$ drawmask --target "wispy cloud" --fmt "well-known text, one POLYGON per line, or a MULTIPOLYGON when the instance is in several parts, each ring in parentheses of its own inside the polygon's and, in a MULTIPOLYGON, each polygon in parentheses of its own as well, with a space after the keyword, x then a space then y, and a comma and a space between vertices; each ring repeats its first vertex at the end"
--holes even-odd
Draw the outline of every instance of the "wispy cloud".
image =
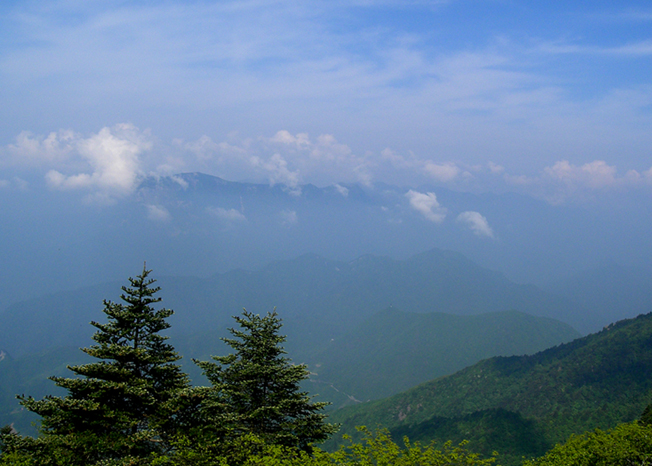
POLYGON ((245 221, 246 219, 245 215, 241 212, 233 208, 227 209, 220 207, 207 207, 207 212, 217 218, 230 224, 233 223, 237 223, 245 221))
POLYGON ((540 47, 541 52, 553 54, 590 54, 610 56, 635 57, 643 57, 652 55, 652 40, 645 40, 643 41, 635 42, 613 47, 608 47, 590 46, 571 44, 555 43, 545 44, 540 47))
POLYGON ((486 218, 478 212, 472 211, 466 211, 459 214, 457 218, 457 222, 463 223, 469 228, 478 236, 483 236, 491 238, 494 238, 494 233, 486 218))
POLYGON ((426 219, 435 223, 440 223, 444 221, 447 213, 447 209, 441 206, 437 200, 435 193, 431 192, 421 193, 410 189, 405 195, 408 199, 411 207, 418 212, 423 215, 426 219))
MULTIPOLYGON (((272 182, 292 185, 317 178, 314 167, 330 159, 330 166, 351 181, 374 182, 381 167, 417 165, 432 181, 452 182, 464 177, 465 165, 484 163, 489 156, 498 165, 527 158, 549 165, 562 158, 581 163, 572 157, 581 148, 614 151, 623 140, 632 146, 623 151, 633 159, 649 142, 650 114, 630 93, 649 98, 652 90, 626 72, 606 79, 584 71, 573 75, 561 62, 566 54, 578 55, 577 66, 611 63, 610 55, 632 60, 647 60, 652 52, 650 38, 612 40, 610 47, 591 35, 579 44, 565 38, 579 35, 554 32, 540 39, 529 38, 528 25, 514 35, 483 29, 481 24, 452 24, 449 29, 423 28, 392 13, 428 15, 423 22, 464 21, 465 6, 457 2, 340 1, 154 2, 19 2, 1 18, 7 32, 0 56, 0 104, 8 115, 0 126, 12 138, 36 119, 35 128, 71 127, 84 132, 126 119, 181 141, 188 154, 172 154, 152 169, 170 174, 194 166, 230 178, 245 179, 254 166, 272 182), (266 144, 270 151, 261 156, 245 144, 221 135, 235 130, 247 136, 264 134, 268 140, 251 139, 252 146, 266 144), (385 147, 402 156, 402 160, 377 156, 385 147), (578 95, 576 89, 591 88, 591 95, 578 95), (454 9, 458 19, 445 16, 454 9), (476 26, 471 36, 465 30, 476 26)), ((49 146, 50 158, 61 157, 69 148, 63 135, 55 133, 55 139, 26 137, 30 141, 49 146)), ((645 17, 646 11, 629 13, 645 17)))
POLYGON ((147 209, 147 215, 148 219, 158 222, 165 222, 171 220, 171 215, 165 206, 149 204, 145 206, 147 209))
POLYGON ((612 23, 617 21, 638 22, 647 22, 652 21, 652 10, 646 9, 627 8, 617 11, 610 11, 606 13, 601 13, 590 15, 599 19, 606 23, 612 23))
POLYGON ((284 210, 280 212, 281 225, 282 224, 289 227, 298 223, 298 216, 296 211, 292 210, 284 210))

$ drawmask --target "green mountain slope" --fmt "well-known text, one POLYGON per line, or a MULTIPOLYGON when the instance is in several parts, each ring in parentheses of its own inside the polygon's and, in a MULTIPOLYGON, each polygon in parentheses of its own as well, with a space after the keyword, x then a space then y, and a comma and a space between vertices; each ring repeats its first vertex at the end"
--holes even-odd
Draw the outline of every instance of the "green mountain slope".
POLYGON ((313 389, 339 405, 351 403, 352 398, 364 401, 386 397, 405 390, 425 381, 455 372, 490 356, 505 356, 531 354, 578 337, 579 333, 566 324, 549 318, 537 317, 514 311, 496 312, 470 316, 459 316, 441 313, 409 313, 390 308, 371 317, 344 335, 331 341, 325 351, 314 357, 310 368, 312 373, 311 380, 317 387, 313 389))
POLYGON ((485 360, 454 374, 428 382, 393 397, 348 408, 333 413, 331 420, 342 423, 342 433, 351 433, 355 425, 384 426, 398 434, 417 439, 445 439, 462 435, 471 439, 480 450, 490 451, 497 447, 488 440, 487 431, 471 418, 476 415, 490 425, 497 425, 506 412, 516 414, 510 432, 516 434, 518 425, 528 425, 532 432, 540 432, 513 450, 505 452, 513 458, 525 452, 538 450, 536 443, 550 445, 564 440, 572 433, 579 433, 596 428, 608 429, 619 423, 635 420, 652 400, 652 313, 613 324, 598 333, 528 356, 498 357, 485 360))

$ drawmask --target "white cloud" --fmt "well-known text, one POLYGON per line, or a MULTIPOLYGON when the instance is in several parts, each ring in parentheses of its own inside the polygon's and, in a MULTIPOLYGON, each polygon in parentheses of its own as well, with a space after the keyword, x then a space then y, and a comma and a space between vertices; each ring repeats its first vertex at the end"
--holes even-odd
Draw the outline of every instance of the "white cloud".
POLYGON ((334 186, 335 188, 342 196, 347 197, 348 197, 349 191, 349 189, 339 184, 335 184, 334 186))
POLYGON ((85 139, 71 132, 52 133, 45 139, 31 137, 23 133, 17 145, 9 148, 20 154, 27 155, 33 159, 40 159, 41 166, 54 165, 59 169, 50 169, 45 176, 48 185, 57 189, 97 189, 106 193, 123 195, 132 192, 135 188, 141 171, 139 157, 142 152, 152 148, 147 133, 143 133, 131 124, 120 124, 111 128, 105 127, 96 134, 85 139), (67 175, 59 170, 68 171, 86 170, 85 172, 67 175))
POLYGON ((404 157, 398 154, 390 148, 386 148, 381 151, 381 155, 382 159, 389 161, 394 167, 401 168, 411 168, 415 165, 409 161, 404 157))
POLYGON ((281 184, 287 187, 292 194, 301 195, 300 184, 307 181, 315 184, 328 185, 339 182, 359 182, 370 184, 372 177, 371 171, 372 167, 365 156, 356 156, 348 145, 339 143, 333 135, 321 134, 313 141, 307 133, 292 134, 286 130, 279 130, 271 137, 247 138, 237 141, 234 135, 230 136, 231 141, 216 143, 209 136, 204 136, 193 142, 174 141, 176 146, 195 155, 194 162, 186 160, 186 167, 196 171, 203 171, 232 180, 244 179, 262 181, 263 178, 272 185, 281 184))
POLYGON ((333 135, 329 134, 323 134, 318 136, 315 144, 311 146, 311 151, 310 153, 311 157, 323 160, 328 160, 332 161, 339 160, 345 160, 352 156, 352 151, 348 145, 339 143, 333 135))
POLYGON ((138 157, 140 153, 151 148, 151 144, 143 134, 138 131, 133 125, 121 124, 111 129, 105 127, 97 134, 87 139, 81 141, 78 145, 78 150, 81 156, 86 158, 94 171, 88 176, 89 182, 103 188, 114 189, 119 191, 128 192, 134 189, 139 173, 139 162, 138 157))
POLYGON ((503 166, 496 164, 490 161, 488 164, 489 171, 493 174, 500 174, 504 172, 506 170, 503 166))
POLYGON ((568 202, 582 202, 593 199, 603 193, 649 188, 652 184, 652 169, 641 172, 631 169, 620 175, 615 166, 609 164, 602 160, 595 160, 578 166, 566 160, 556 161, 552 166, 545 167, 539 175, 532 176, 504 174, 503 179, 507 185, 527 194, 544 199, 553 204, 558 204, 568 202))
POLYGON ((45 163, 50 164, 58 163, 68 158, 71 153, 75 150, 76 143, 80 136, 69 130, 62 130, 58 132, 51 132, 46 136, 38 136, 28 131, 22 131, 16 138, 16 143, 7 145, 7 150, 9 157, 4 158, 5 164, 23 166, 39 166, 45 163))
POLYGON ((449 162, 444 164, 438 164, 431 162, 426 162, 424 166, 424 170, 432 177, 438 181, 443 182, 448 182, 454 180, 459 175, 461 170, 453 163, 449 162))
MULTIPOLYGON (((288 163, 281 154, 275 153, 268 161, 259 161, 259 166, 268 172, 270 184, 273 185, 278 183, 283 184, 290 188, 296 193, 300 195, 301 191, 298 187, 300 179, 299 171, 293 171, 288 168, 288 163)), ((257 158, 254 160, 261 160, 257 158)))
POLYGON ((184 190, 188 188, 189 185, 187 181, 182 178, 178 176, 170 176, 171 180, 175 182, 181 186, 184 190))
POLYGON ((411 207, 422 214, 427 219, 436 223, 440 223, 444 221, 447 213, 447 209, 440 206, 439 202, 437 201, 435 193, 430 192, 426 193, 421 193, 410 189, 405 195, 409 200, 411 207))
POLYGON ((212 215, 220 219, 229 223, 243 222, 247 219, 244 214, 239 211, 235 209, 225 209, 221 207, 208 207, 206 210, 212 215))
POLYGON ((298 223, 298 216, 296 211, 292 210, 284 210, 280 212, 281 222, 283 225, 290 226, 298 223))
POLYGON ((478 212, 472 211, 467 211, 459 214, 457 218, 457 222, 464 223, 468 227, 478 236, 485 236, 490 238, 494 238, 494 233, 491 227, 490 227, 486 218, 478 212))
POLYGON ((148 212, 147 216, 149 220, 163 222, 168 221, 172 218, 169 212, 164 206, 158 205, 146 205, 146 207, 148 212))
POLYGON ((608 165, 606 162, 598 160, 579 166, 572 165, 566 160, 556 162, 552 167, 545 167, 544 172, 553 179, 568 184, 577 184, 596 189, 612 186, 619 181, 616 177, 617 171, 616 167, 608 165))
MULTIPOLYGON (((624 90, 638 90, 649 95, 649 85, 636 73, 624 72, 602 77, 572 71, 584 69, 584 62, 565 68, 551 53, 592 52, 585 60, 604 60, 595 66, 612 66, 610 54, 636 58, 650 56, 652 41, 621 43, 588 37, 583 42, 616 44, 611 47, 579 47, 572 45, 530 46, 527 28, 515 33, 516 41, 493 30, 479 30, 474 40, 439 43, 429 30, 395 27, 368 28, 365 20, 347 22, 346 27, 332 27, 349 14, 352 2, 290 2, 255 1, 251 2, 124 2, 116 9, 104 2, 63 1, 46 8, 32 2, 17 2, 4 19, 20 34, 22 47, 10 42, 2 58, 3 82, 10 91, 2 102, 12 121, 24 121, 32 114, 46 125, 49 110, 38 116, 37 109, 65 108, 67 118, 76 113, 98 125, 115 120, 117 113, 159 123, 158 133, 193 139, 198 128, 216 128, 274 135, 266 142, 284 146, 284 150, 273 148, 287 161, 289 170, 312 182, 317 172, 307 161, 293 160, 285 150, 343 159, 326 174, 350 173, 365 180, 382 178, 369 163, 363 171, 332 147, 311 152, 315 135, 330 132, 355 135, 348 140, 353 156, 368 148, 376 153, 389 145, 404 153, 437 154, 438 161, 431 166, 434 179, 457 180, 454 169, 436 166, 447 159, 477 165, 482 154, 503 154, 500 163, 525 157, 542 160, 542 153, 569 159, 586 141, 594 141, 587 151, 604 146, 602 140, 610 137, 612 152, 627 136, 631 146, 622 151, 635 157, 641 147, 649 147, 649 113, 627 104, 617 113, 599 111, 603 97, 624 90), (76 21, 62 21, 69 13, 76 21), (612 134, 602 135, 605 126, 612 134)), ((208 140, 194 148, 197 158, 209 163, 226 149, 208 140)), ((399 8, 401 2, 368 2, 399 8)), ((649 11, 631 13, 645 18, 649 11)), ((580 37, 576 30, 564 37, 580 37)), ((450 26, 461 35, 465 29, 450 26)))
POLYGON ((407 156, 400 155, 388 147, 381 151, 380 161, 387 162, 396 170, 402 170, 403 172, 410 173, 412 178, 417 174, 423 173, 429 178, 441 183, 450 183, 459 180, 460 177, 464 179, 473 178, 472 172, 477 172, 481 170, 481 165, 469 165, 461 164, 451 161, 441 163, 419 157, 410 150, 407 156), (466 170, 463 170, 459 165, 465 166, 466 170))
POLYGON ((294 136, 287 130, 279 130, 270 140, 270 142, 296 146, 298 149, 307 148, 312 145, 310 141, 307 133, 300 133, 294 136))
MULTIPOLYGON (((387 147, 378 154, 367 151, 360 157, 346 144, 339 142, 333 135, 325 133, 312 140, 307 133, 292 134, 285 130, 278 131, 271 137, 243 138, 239 140, 232 134, 227 137, 228 141, 216 142, 207 136, 188 142, 173 139, 170 144, 157 140, 156 150, 151 150, 154 139, 146 132, 142 132, 132 125, 122 124, 110 128, 106 127, 86 138, 72 130, 53 132, 41 137, 22 131, 14 142, 0 149, 0 176, 6 180, 13 180, 25 170, 40 171, 51 188, 86 191, 86 199, 104 202, 133 192, 142 176, 170 176, 185 189, 189 185, 173 174, 190 171, 197 171, 235 181, 267 182, 273 185, 282 185, 287 192, 300 197, 302 182, 333 187, 345 197, 349 191, 340 183, 357 182, 369 186, 376 180, 398 185, 416 186, 433 180, 472 192, 512 190, 535 196, 553 203, 590 200, 602 192, 649 188, 652 184, 652 169, 641 171, 631 169, 619 172, 615 166, 601 159, 577 164, 567 160, 559 160, 527 175, 516 173, 492 161, 474 164, 457 161, 436 162, 422 158, 409 151, 402 155, 387 147)), ((444 208, 425 215, 431 219, 446 213, 444 208)), ((423 210, 425 198, 415 199, 423 210)))

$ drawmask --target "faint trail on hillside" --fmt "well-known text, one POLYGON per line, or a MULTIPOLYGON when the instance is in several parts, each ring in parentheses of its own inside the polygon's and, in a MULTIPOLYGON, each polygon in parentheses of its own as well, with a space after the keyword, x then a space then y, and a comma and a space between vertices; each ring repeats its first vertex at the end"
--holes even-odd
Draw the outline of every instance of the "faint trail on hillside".
POLYGON ((336 392, 344 394, 347 397, 352 401, 356 403, 362 403, 362 401, 347 393, 343 391, 338 389, 333 383, 310 378, 310 382, 315 383, 326 385, 330 386, 336 392))

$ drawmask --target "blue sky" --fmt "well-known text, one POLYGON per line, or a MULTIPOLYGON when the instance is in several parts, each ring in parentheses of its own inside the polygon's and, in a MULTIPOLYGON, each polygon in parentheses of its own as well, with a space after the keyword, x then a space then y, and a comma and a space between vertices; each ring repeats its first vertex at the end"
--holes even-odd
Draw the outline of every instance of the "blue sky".
POLYGON ((591 198, 595 193, 632 190, 649 192, 652 184, 652 9, 648 2, 414 1, 133 1, 3 1, 0 10, 0 189, 17 190, 38 182, 52 189, 75 190, 99 200, 131 194, 142 175, 200 171, 229 179, 282 183, 292 188, 302 183, 385 182, 414 186, 432 184, 463 190, 525 192, 555 203, 591 198))

